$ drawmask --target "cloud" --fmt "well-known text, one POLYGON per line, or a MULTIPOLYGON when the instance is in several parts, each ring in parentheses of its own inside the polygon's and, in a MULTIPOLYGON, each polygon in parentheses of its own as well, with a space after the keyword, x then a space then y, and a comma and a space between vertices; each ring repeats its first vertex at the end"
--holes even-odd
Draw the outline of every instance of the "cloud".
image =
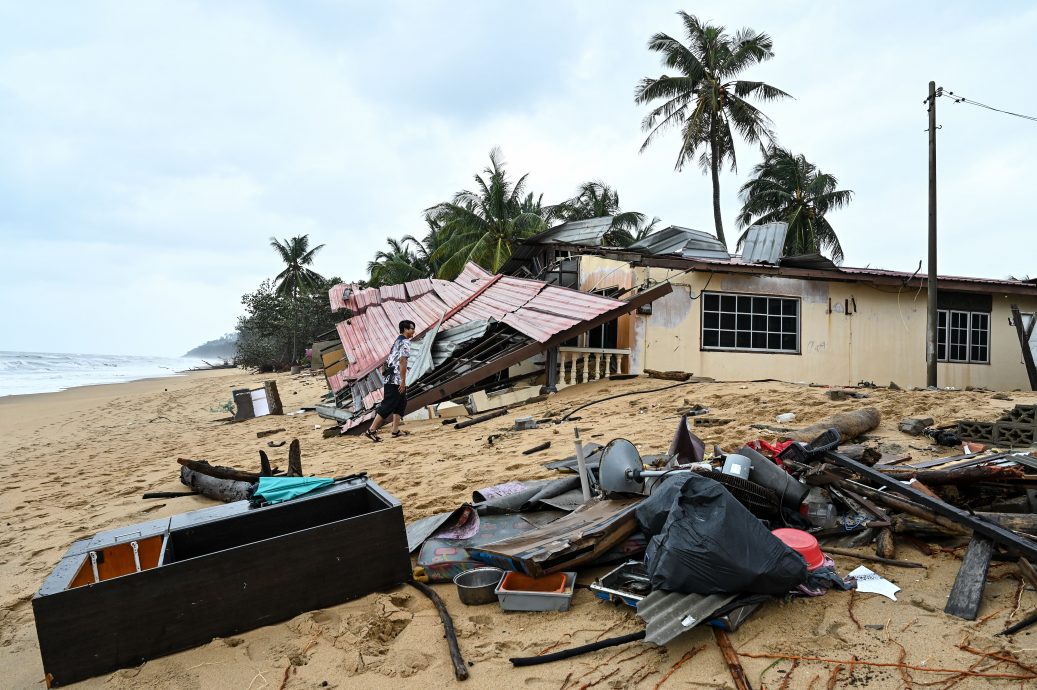
MULTIPOLYGON (((551 203, 567 197, 586 179, 603 179, 619 190, 624 206, 662 217, 664 222, 712 230, 710 179, 694 167, 675 173, 676 133, 640 152, 644 108, 632 102, 638 79, 664 71, 645 43, 657 31, 681 34, 674 6, 667 2, 393 3, 318 2, 305 5, 142 1, 132 3, 98 2, 62 6, 11 4, 0 8, 0 245, 7 269, 0 281, 0 306, 14 325, 0 336, 0 349, 74 349, 133 354, 178 354, 234 327, 241 295, 280 269, 268 239, 308 233, 313 244, 325 243, 315 268, 325 274, 357 279, 387 236, 424 235, 423 210, 471 184, 493 146, 502 146, 511 173, 530 173, 529 185, 551 203), (35 300, 71 309, 41 310, 35 300)), ((1020 2, 980 8, 966 2, 914 8, 897 3, 846 5, 801 0, 767 6, 749 2, 708 3, 693 10, 732 29, 748 25, 772 34, 777 57, 746 74, 788 90, 796 99, 766 105, 783 144, 805 155, 857 193, 851 206, 832 217, 851 263, 913 270, 925 253, 926 180, 925 88, 930 79, 984 102, 1022 112, 1037 113, 1037 96, 1020 87, 1015 67, 1029 64, 1037 10, 1020 2)), ((1026 153, 1037 146, 1037 125, 943 99, 939 101, 941 272, 989 276, 1031 273, 1018 211, 1028 191, 1026 153)), ((722 210, 731 236, 739 188, 756 159, 753 147, 741 146, 739 172, 722 174, 722 210)))

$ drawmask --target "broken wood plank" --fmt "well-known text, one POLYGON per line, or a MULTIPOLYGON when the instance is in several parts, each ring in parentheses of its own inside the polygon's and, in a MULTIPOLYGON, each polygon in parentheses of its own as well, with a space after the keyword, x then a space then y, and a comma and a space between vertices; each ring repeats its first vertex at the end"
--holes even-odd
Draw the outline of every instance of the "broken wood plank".
POLYGON ((276 381, 271 380, 264 382, 264 389, 270 415, 283 415, 283 410, 282 404, 277 387, 276 381))
POLYGON ((292 477, 299 477, 303 476, 301 457, 301 447, 298 439, 293 439, 289 447, 288 466, 287 476, 292 477))
POLYGON ((969 530, 965 527, 948 518, 938 514, 916 503, 885 492, 881 492, 862 484, 845 480, 840 480, 837 485, 862 494, 877 502, 881 503, 889 508, 912 515, 944 528, 948 533, 964 535, 969 534, 969 530))
POLYGON ((662 371, 650 369, 646 369, 644 372, 648 377, 652 378, 685 382, 692 377, 692 373, 680 371, 662 371))
POLYGON ((286 431, 284 428, 276 428, 278 429, 266 430, 257 432, 257 438, 262 438, 286 431))
POLYGON ((502 416, 508 413, 508 408, 501 408, 501 409, 491 412, 454 424, 454 429, 463 429, 476 424, 502 416))
POLYGON ((982 598, 990 562, 994 549, 994 541, 981 534, 974 534, 965 554, 944 610, 948 614, 967 620, 975 620, 982 598))
POLYGON ((902 480, 915 479, 928 485, 965 484, 980 481, 1000 481, 1024 478, 1024 472, 1020 467, 985 465, 958 469, 936 470, 915 470, 904 468, 881 468, 890 476, 902 480))
POLYGON ((715 639, 722 652, 723 657, 734 682, 734 687, 738 690, 752 690, 751 685, 741 664, 738 655, 733 646, 726 632, 720 628, 714 627, 713 630, 715 639))

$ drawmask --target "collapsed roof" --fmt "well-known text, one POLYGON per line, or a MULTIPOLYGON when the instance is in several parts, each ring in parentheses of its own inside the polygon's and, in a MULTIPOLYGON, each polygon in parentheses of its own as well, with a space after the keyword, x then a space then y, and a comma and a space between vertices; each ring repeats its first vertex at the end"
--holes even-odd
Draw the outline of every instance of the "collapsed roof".
POLYGON ((552 285, 541 281, 491 274, 470 262, 455 280, 421 279, 398 285, 359 290, 355 285, 337 285, 328 293, 333 310, 348 308, 353 314, 336 327, 349 364, 327 378, 336 398, 336 406, 318 406, 319 413, 342 422, 344 430, 357 427, 374 417, 374 406, 381 400, 383 382, 379 370, 397 336, 399 320, 410 319, 417 325, 408 374, 408 411, 463 393, 495 373, 670 292, 668 283, 623 301, 552 285))

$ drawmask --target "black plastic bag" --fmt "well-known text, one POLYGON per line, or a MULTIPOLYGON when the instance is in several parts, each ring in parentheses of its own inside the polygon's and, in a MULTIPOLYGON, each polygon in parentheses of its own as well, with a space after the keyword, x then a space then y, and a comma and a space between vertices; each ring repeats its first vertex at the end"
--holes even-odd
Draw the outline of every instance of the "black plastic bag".
POLYGON ((649 540, 645 560, 653 589, 698 594, 737 593, 784 594, 807 580, 808 573, 804 559, 775 536, 718 482, 693 473, 669 478, 638 508, 638 519, 649 540), (669 496, 673 497, 665 521, 658 529, 661 507, 669 496))

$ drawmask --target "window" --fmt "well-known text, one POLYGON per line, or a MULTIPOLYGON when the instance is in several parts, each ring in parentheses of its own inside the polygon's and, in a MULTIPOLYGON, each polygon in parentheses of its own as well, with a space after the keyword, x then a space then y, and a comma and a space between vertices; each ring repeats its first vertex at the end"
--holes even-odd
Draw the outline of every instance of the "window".
POLYGON ((704 293, 702 299, 702 330, 701 349, 740 350, 799 353, 799 299, 722 293, 704 293))
POLYGON ((974 312, 954 310, 939 310, 937 332, 937 361, 960 363, 989 363, 990 314, 985 312, 974 312))

